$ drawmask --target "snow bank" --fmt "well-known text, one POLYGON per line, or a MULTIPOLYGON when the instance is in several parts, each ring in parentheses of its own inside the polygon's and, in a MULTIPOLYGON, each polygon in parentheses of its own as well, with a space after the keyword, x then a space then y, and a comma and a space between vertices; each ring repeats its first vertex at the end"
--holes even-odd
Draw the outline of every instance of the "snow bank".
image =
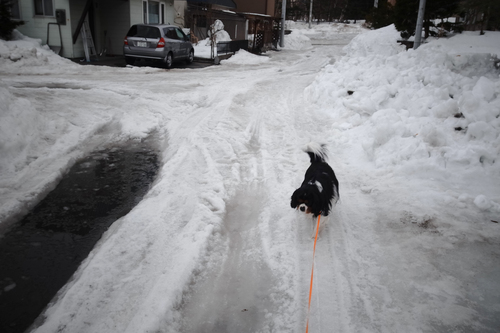
POLYGON ((308 28, 308 23, 302 22, 286 21, 285 29, 291 30, 291 34, 285 35, 285 42, 284 49, 293 50, 306 50, 311 48, 311 38, 322 39, 329 39, 336 34, 342 35, 357 34, 365 30, 360 24, 330 23, 323 23, 318 25, 317 23, 312 24, 311 29, 308 28))
POLYGON ((399 32, 394 28, 394 24, 390 26, 369 32, 369 33, 362 34, 354 38, 343 50, 351 57, 356 58, 363 58, 369 56, 386 57, 401 52, 406 48, 396 42, 399 38, 399 32))
POLYGON ((295 50, 303 50, 311 48, 311 45, 310 38, 306 36, 306 35, 303 30, 297 30, 299 29, 295 30, 292 30, 290 34, 286 35, 284 40, 285 42, 284 48, 286 49, 295 50))
MULTIPOLYGON (((485 36, 458 35, 449 39, 435 40, 423 45, 419 49, 407 51, 395 41, 400 37, 393 25, 385 28, 360 34, 344 49, 349 55, 324 70, 307 90, 309 100, 335 119, 332 130, 342 131, 342 135, 362 149, 361 156, 377 169, 402 175, 426 178, 471 172, 486 190, 489 177, 500 178, 500 87, 499 72, 494 65, 500 42, 500 32, 487 32, 485 36)), ((477 199, 476 206, 499 213, 498 205, 483 204, 489 200, 500 202, 500 193, 489 188, 490 199, 477 199)), ((485 194, 477 192, 472 197, 485 194)))
POLYGON ((221 64, 228 64, 249 65, 255 65, 262 64, 268 62, 270 58, 266 56, 256 55, 244 50, 240 50, 235 53, 235 55, 228 59, 224 60, 221 61, 221 64))
POLYGON ((64 66, 76 66, 69 60, 61 57, 56 54, 46 45, 41 46, 41 40, 27 37, 14 29, 11 41, 0 40, 0 68, 4 71, 20 73, 26 72, 28 73, 35 67, 40 67, 42 66, 47 70, 53 67, 64 66))

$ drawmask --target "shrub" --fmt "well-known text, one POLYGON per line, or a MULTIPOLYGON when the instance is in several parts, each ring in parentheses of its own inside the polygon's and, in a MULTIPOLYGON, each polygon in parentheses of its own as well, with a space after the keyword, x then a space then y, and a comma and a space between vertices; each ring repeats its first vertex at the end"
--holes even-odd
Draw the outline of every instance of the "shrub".
POLYGON ((12 32, 17 26, 24 24, 24 22, 19 20, 13 20, 11 14, 13 4, 12 0, 0 0, 0 38, 7 40, 11 40, 12 32))

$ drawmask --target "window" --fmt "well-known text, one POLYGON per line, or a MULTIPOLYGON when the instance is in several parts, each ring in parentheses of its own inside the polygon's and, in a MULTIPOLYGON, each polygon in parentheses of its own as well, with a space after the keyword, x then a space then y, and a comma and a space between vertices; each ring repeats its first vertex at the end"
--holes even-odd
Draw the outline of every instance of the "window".
POLYGON ((11 17, 14 19, 18 19, 22 18, 20 16, 19 2, 16 0, 15 0, 11 2, 11 7, 10 11, 11 13, 11 17))
POLYGON ((145 0, 147 1, 143 1, 143 22, 147 24, 165 24, 165 3, 156 1, 145 0))
POLYGON ((178 39, 178 38, 177 34, 173 28, 167 28, 165 32, 165 36, 169 39, 178 39))
POLYGON ((129 30, 127 34, 127 36, 132 37, 151 38, 156 39, 160 39, 161 37, 160 31, 158 28, 154 27, 139 25, 133 25, 129 30))
POLYGON ((53 4, 53 0, 34 0, 35 2, 35 15, 42 16, 49 16, 53 17, 54 15, 53 4))
POLYGON ((187 39, 186 35, 183 32, 183 31, 177 28, 165 28, 164 30, 165 36, 169 39, 179 40, 183 41, 187 39))
POLYGON ((179 40, 186 40, 186 35, 179 29, 175 29, 175 31, 179 40))

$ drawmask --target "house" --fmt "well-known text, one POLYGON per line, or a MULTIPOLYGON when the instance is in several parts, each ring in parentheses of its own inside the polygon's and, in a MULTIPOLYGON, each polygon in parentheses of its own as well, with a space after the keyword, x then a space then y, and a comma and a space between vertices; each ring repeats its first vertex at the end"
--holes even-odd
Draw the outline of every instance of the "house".
POLYGON ((12 11, 13 17, 22 20, 26 23, 16 28, 23 34, 30 37, 41 39, 43 44, 48 44, 54 51, 67 58, 83 58, 85 55, 81 29, 86 31, 85 26, 89 27, 88 35, 92 36, 95 52, 99 54, 114 55, 122 55, 123 39, 131 25, 139 23, 162 24, 173 24, 183 28, 188 28, 200 38, 206 38, 207 30, 214 18, 219 18, 225 23, 225 29, 235 41, 248 39, 249 30, 256 30, 255 17, 261 22, 260 16, 264 17, 265 21, 272 21, 275 0, 257 0, 253 1, 237 0, 16 0, 12 11), (239 5, 253 16, 247 17, 239 13, 239 5), (207 7, 212 11, 207 17, 207 7))
POLYGON ((148 0, 17 0, 13 12, 26 23, 17 28, 20 32, 29 37, 41 39, 44 44, 48 44, 63 57, 72 58, 79 58, 85 56, 80 30, 84 24, 85 18, 88 18, 89 26, 97 54, 122 55, 123 38, 132 24, 141 23, 176 23, 176 17, 181 15, 176 13, 173 0, 162 0, 158 1, 148 0))
POLYGON ((190 28, 191 33, 195 40, 202 40, 208 37, 210 33, 210 26, 217 20, 221 20, 224 25, 224 29, 238 46, 244 45, 240 42, 246 41, 247 48, 254 52, 261 52, 276 46, 279 35, 277 31, 282 19, 274 17, 275 7, 275 0, 256 0, 252 1, 238 0, 187 0, 187 6, 185 10, 185 18, 184 23, 185 27, 190 28))

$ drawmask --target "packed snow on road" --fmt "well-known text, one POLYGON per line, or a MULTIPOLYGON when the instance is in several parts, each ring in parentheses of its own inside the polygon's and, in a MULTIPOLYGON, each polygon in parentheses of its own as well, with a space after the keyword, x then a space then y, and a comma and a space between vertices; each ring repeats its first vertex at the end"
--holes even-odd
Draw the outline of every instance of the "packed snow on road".
MULTIPOLYGON (((431 39, 414 51, 398 44, 399 34, 393 26, 371 31, 356 24, 324 24, 312 26, 290 22, 284 48, 257 56, 242 50, 220 65, 199 69, 136 67, 81 66, 59 57, 38 41, 17 34, 16 41, 0 41, 0 228, 4 230, 46 196, 75 162, 94 150, 147 139, 153 142, 161 157, 160 173, 145 197, 130 213, 115 222, 35 324, 32 332, 305 332, 313 255, 312 221, 290 207, 290 196, 302 181, 310 159, 301 149, 309 142, 326 143, 330 162, 340 182, 340 199, 317 241, 309 332, 498 332, 500 328, 500 81, 499 72, 500 32, 466 32, 447 38, 431 39)), ((17 287, 14 280, 2 293, 17 287)))

